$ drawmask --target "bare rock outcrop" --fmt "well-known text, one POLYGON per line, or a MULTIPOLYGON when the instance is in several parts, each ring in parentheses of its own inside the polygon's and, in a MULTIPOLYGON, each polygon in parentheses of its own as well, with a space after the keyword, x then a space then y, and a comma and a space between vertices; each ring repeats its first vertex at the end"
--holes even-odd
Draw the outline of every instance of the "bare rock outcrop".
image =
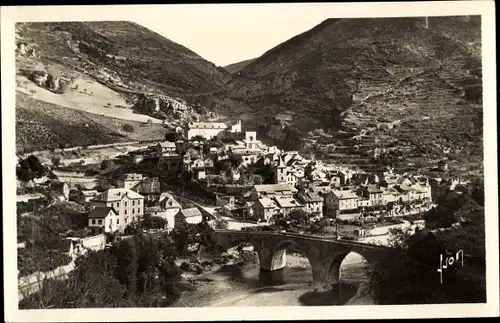
POLYGON ((31 44, 24 42, 19 42, 16 46, 16 53, 19 55, 29 57, 36 57, 36 50, 31 44))
POLYGON ((51 74, 43 70, 35 70, 30 73, 29 79, 34 82, 38 86, 44 88, 53 92, 59 93, 62 91, 61 80, 59 76, 51 74))

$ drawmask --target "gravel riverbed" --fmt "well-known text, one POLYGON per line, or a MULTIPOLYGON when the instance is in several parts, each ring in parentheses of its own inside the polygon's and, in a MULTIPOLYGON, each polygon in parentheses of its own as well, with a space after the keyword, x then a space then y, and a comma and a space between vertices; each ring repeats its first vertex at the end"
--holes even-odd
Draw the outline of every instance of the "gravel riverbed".
POLYGON ((301 256, 287 254, 287 266, 278 280, 274 277, 272 282, 263 282, 260 276, 258 263, 251 262, 222 265, 214 265, 211 271, 207 271, 199 275, 184 273, 183 280, 189 287, 172 307, 212 307, 243 306, 307 306, 330 305, 355 305, 374 304, 370 296, 360 292, 366 285, 366 279, 361 276, 363 263, 358 259, 349 259, 343 265, 342 272, 347 278, 342 277, 342 284, 333 287, 328 285, 320 286, 313 283, 311 270, 307 258, 301 256))

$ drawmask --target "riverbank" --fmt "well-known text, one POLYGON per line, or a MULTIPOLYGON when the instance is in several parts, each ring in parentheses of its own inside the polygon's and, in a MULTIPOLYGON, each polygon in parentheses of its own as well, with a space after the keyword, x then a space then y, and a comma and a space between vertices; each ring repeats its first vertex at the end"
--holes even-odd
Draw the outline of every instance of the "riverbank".
POLYGON ((355 259, 350 261, 344 265, 344 272, 358 272, 350 279, 345 280, 339 285, 325 285, 321 286, 313 283, 311 269, 307 258, 290 253, 287 257, 287 267, 279 271, 267 273, 259 270, 258 261, 236 262, 224 265, 213 265, 212 270, 196 275, 188 273, 183 273, 183 279, 185 290, 179 300, 172 307, 215 307, 238 306, 309 306, 332 305, 356 305, 373 304, 371 298, 360 291, 367 282, 359 275, 359 268, 364 265, 355 259))

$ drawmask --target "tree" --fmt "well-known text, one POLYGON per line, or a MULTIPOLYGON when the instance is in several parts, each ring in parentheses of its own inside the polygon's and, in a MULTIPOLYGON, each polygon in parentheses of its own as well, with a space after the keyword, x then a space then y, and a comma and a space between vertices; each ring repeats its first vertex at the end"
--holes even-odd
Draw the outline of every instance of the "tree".
POLYGON ((171 131, 166 133, 165 138, 166 141, 175 142, 183 139, 183 138, 182 134, 174 131, 171 131))
POLYGON ((374 297, 378 304, 425 304, 448 303, 485 302, 485 289, 481 282, 484 270, 479 266, 474 269, 470 263, 469 270, 461 272, 458 266, 450 267, 443 271, 443 282, 441 284, 436 268, 439 263, 440 255, 447 256, 446 250, 449 246, 444 244, 443 240, 432 235, 421 231, 414 235, 405 229, 391 230, 390 246, 394 248, 384 256, 369 270, 370 284, 371 288, 374 292, 374 297), (398 286, 398 288, 389 290, 390 286, 398 286))
POLYGON ((35 178, 41 178, 47 174, 47 167, 43 166, 37 157, 33 155, 29 155, 26 159, 21 159, 19 162, 19 167, 16 168, 16 174, 19 180, 26 182, 33 180, 35 178))
POLYGON ((143 227, 146 229, 164 229, 167 225, 167 220, 161 217, 148 215, 145 215, 143 219, 143 227))
POLYGON ((204 143, 208 140, 206 138, 199 135, 197 135, 193 137, 192 136, 191 141, 198 141, 202 143, 204 143))
POLYGON ((172 250, 173 245, 168 241, 166 234, 155 238, 144 235, 137 235, 131 239, 115 244, 111 248, 99 251, 91 251, 76 260, 76 269, 70 273, 68 279, 63 281, 55 280, 47 280, 43 282, 41 291, 26 298, 18 304, 20 308, 78 308, 121 307, 147 307, 168 306, 180 297, 180 270, 176 265, 172 250))
POLYGON ((230 160, 228 159, 221 159, 215 163, 214 168, 216 173, 227 172, 231 170, 232 164, 230 160))
POLYGON ((130 133, 134 132, 134 129, 133 125, 129 124, 125 124, 120 128, 124 131, 130 133))
POLYGON ((110 168, 112 166, 112 162, 109 160, 103 160, 105 161, 101 162, 100 167, 101 170, 105 170, 110 168))
POLYGON ((253 184, 255 185, 259 185, 263 183, 263 179, 261 175, 253 175, 253 184))
POLYGON ((212 182, 217 185, 225 185, 226 183, 226 181, 224 177, 222 176, 213 176, 212 178, 212 182))
POLYGON ((34 179, 34 175, 30 168, 30 166, 27 160, 25 159, 24 159, 19 162, 19 166, 16 169, 16 174, 18 179, 23 182, 28 182, 34 179))
POLYGON ((231 153, 229 157, 230 163, 231 161, 231 166, 234 168, 238 168, 241 164, 243 161, 243 160, 242 156, 237 154, 231 153))
POLYGON ((61 158, 56 156, 52 158, 52 164, 54 167, 58 167, 60 164, 61 158))
POLYGON ((298 209, 296 210, 294 210, 288 214, 287 218, 288 218, 294 222, 297 223, 302 223, 308 220, 308 214, 304 210, 298 209))

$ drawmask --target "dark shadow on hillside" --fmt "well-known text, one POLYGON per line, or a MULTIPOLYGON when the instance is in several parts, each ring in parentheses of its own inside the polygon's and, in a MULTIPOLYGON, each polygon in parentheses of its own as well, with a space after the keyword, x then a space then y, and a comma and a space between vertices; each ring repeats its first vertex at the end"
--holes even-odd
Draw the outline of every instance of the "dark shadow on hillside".
POLYGON ((332 285, 331 288, 324 290, 319 289, 314 291, 308 292, 305 293, 298 298, 301 303, 306 306, 322 306, 341 305, 345 305, 349 300, 355 296, 358 290, 359 286, 357 283, 341 283, 332 285))

